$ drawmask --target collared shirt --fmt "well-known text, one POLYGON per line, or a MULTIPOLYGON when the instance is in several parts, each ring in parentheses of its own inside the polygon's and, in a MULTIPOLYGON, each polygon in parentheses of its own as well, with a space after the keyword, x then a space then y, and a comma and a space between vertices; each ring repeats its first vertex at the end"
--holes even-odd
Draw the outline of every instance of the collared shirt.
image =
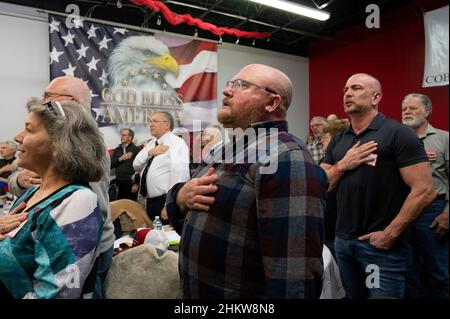
POLYGON ((316 163, 319 164, 321 161, 324 155, 324 152, 322 143, 318 139, 314 139, 309 143, 308 142, 307 147, 313 158, 316 163))
POLYGON ((426 131, 421 135, 419 137, 424 143, 426 150, 432 150, 436 152, 437 158, 435 161, 431 162, 432 166, 432 176, 436 192, 440 195, 445 194, 447 202, 444 211, 448 212, 449 210, 449 171, 449 132, 437 129, 428 124, 426 131))
POLYGON ((323 269, 322 257, 323 237, 323 212, 328 184, 326 174, 313 160, 304 143, 287 132, 287 121, 268 121, 252 124, 256 132, 265 131, 256 138, 250 138, 239 151, 238 143, 227 143, 215 154, 211 164, 201 163, 193 177, 200 177, 212 166, 218 175, 217 190, 214 194, 215 200, 208 212, 189 210, 184 219, 176 205, 176 193, 182 184, 178 184, 170 191, 166 202, 169 218, 179 233, 183 225, 179 261, 184 298, 320 298, 323 269), (253 152, 255 161, 250 159, 253 152), (271 166, 275 169, 265 170, 271 166))
MULTIPOLYGON (((189 162, 189 150, 184 140, 171 132, 168 132, 157 140, 159 145, 166 145, 170 148, 165 153, 155 156, 149 168, 147 175, 147 190, 149 198, 155 198, 166 194, 171 187, 177 183, 186 181, 190 179, 189 162)), ((138 154, 133 163, 135 171, 141 172, 141 176, 147 162, 150 158, 147 153, 154 147, 156 139, 152 139, 138 154)))
POLYGON ((423 144, 414 132, 406 126, 394 120, 385 117, 382 113, 378 113, 367 128, 357 135, 353 130, 351 126, 343 131, 334 135, 327 148, 323 163, 333 165, 344 157, 348 150, 359 141, 363 144, 373 140, 378 143, 376 153, 375 165, 363 164, 354 169, 347 171, 341 178, 336 187, 337 215, 336 234, 344 238, 355 238, 368 233, 385 229, 397 215, 410 191, 409 187, 404 181, 400 173, 401 168, 428 161, 423 144))

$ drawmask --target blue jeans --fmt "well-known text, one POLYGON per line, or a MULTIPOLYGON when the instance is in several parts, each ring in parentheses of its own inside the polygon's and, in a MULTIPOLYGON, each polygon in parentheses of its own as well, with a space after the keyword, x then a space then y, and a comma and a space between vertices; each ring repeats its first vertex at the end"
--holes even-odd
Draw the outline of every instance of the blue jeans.
POLYGON ((412 258, 412 264, 408 273, 407 279, 406 294, 407 298, 416 299, 424 298, 441 299, 449 299, 449 247, 448 234, 443 240, 437 240, 435 228, 431 229, 429 226, 437 216, 443 212, 446 204, 446 200, 435 200, 423 213, 407 232, 409 242, 413 250, 412 258))
POLYGON ((374 247, 367 241, 360 241, 357 239, 345 239, 337 235, 335 239, 335 250, 341 278, 347 298, 354 299, 358 299, 378 297, 395 298, 404 298, 406 274, 410 259, 410 248, 406 241, 401 239, 397 242, 393 248, 389 250, 381 250, 374 247))
POLYGON ((103 286, 104 281, 106 277, 107 272, 111 266, 114 249, 114 247, 111 247, 111 248, 98 256, 97 274, 96 278, 94 291, 93 296, 94 299, 104 299, 103 286))

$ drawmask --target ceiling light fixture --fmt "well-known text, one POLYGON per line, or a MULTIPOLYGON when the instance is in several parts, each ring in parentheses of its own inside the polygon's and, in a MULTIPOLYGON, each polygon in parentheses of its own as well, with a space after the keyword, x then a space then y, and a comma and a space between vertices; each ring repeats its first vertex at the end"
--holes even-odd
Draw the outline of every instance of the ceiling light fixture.
POLYGON ((327 20, 331 15, 327 12, 319 10, 298 4, 297 4, 282 0, 250 0, 250 1, 279 9, 300 15, 323 21, 327 20))

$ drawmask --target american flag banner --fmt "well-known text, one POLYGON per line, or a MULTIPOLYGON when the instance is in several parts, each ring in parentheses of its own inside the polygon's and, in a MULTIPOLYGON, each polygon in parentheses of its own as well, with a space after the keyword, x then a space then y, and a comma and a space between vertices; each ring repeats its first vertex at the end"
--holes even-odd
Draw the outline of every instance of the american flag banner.
POLYGON ((74 76, 86 82, 91 91, 92 96, 91 111, 105 137, 106 147, 111 148, 120 143, 120 129, 129 127, 135 131, 136 144, 140 144, 149 139, 149 123, 151 112, 157 110, 170 112, 174 116, 176 126, 191 131, 201 122, 201 128, 217 123, 217 44, 209 42, 163 34, 154 34, 93 22, 82 18, 71 20, 65 17, 49 14, 50 54, 50 75, 51 79, 61 76, 74 76))

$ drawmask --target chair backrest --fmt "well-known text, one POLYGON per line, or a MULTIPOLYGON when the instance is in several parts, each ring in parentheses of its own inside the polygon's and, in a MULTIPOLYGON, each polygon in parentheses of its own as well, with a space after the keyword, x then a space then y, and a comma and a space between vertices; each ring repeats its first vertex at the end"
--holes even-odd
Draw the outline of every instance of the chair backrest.
POLYGON ((109 202, 117 200, 119 190, 117 185, 115 184, 110 184, 109 189, 108 187, 109 202))
POLYGON ((149 218, 143 205, 134 201, 127 199, 122 199, 110 202, 111 220, 113 223, 119 218, 122 233, 127 233, 139 228, 144 227, 152 227, 153 225, 152 221, 149 218))

